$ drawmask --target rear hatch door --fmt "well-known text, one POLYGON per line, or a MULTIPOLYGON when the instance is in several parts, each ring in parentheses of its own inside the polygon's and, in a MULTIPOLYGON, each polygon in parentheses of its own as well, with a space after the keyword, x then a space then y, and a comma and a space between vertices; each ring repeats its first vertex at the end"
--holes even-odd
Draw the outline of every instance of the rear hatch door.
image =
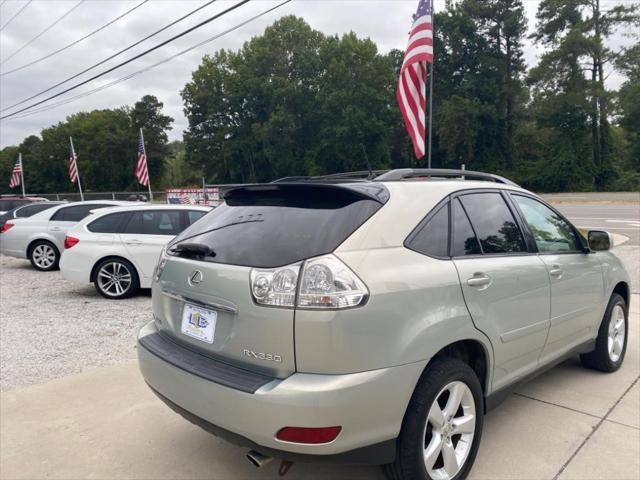
POLYGON ((358 185, 271 184, 239 188, 226 193, 225 202, 179 235, 167 248, 168 255, 159 279, 154 281, 153 294, 154 313, 161 331, 176 341, 198 352, 237 366, 283 378, 295 372, 294 308, 264 306, 255 304, 251 291, 250 277, 252 269, 269 269, 290 265, 299 265, 306 259, 332 252, 382 206, 389 193, 379 184, 369 187, 358 185), (185 325, 194 311, 216 321, 213 340, 194 338, 185 333, 185 325), (180 252, 180 244, 204 245, 212 252, 207 255, 196 255, 180 252), (200 313, 194 306, 205 310, 200 313))

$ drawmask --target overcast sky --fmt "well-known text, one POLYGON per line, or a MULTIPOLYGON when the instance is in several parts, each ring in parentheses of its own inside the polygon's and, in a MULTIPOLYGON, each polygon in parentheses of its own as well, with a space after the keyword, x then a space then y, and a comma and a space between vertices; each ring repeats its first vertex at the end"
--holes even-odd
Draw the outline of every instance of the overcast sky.
MULTIPOLYGON (((1 121, 0 126, 0 148, 20 143, 26 136, 40 133, 41 129, 57 123, 75 112, 131 105, 145 94, 154 94, 165 104, 165 112, 176 120, 170 139, 181 139, 186 124, 179 92, 190 79, 191 72, 198 66, 203 55, 224 48, 238 49, 247 40, 284 15, 294 14, 304 18, 312 27, 328 34, 342 34, 352 30, 362 37, 370 37, 384 53, 393 48, 405 49, 411 15, 417 7, 417 0, 295 0, 281 8, 223 37, 136 77, 70 103, 22 118, 1 121)), ((124 48, 201 5, 205 1, 175 0, 152 0, 109 27, 84 41, 50 58, 18 72, 0 76, 0 105, 5 108, 47 88, 124 48)), ((77 4, 81 0, 33 0, 8 26, 2 28, 25 4, 27 0, 0 0, 0 73, 7 72, 48 54, 74 41, 115 18, 142 0, 85 0, 60 22, 12 58, 5 60, 77 4)), ((93 89, 149 66, 238 24, 279 2, 270 0, 254 0, 248 4, 192 33, 55 101, 93 89)), ((219 0, 191 17, 104 65, 65 85, 69 86, 152 46, 234 4, 232 0, 219 0)), ((538 0, 525 0, 530 30, 534 28, 538 0)), ((532 43, 526 43, 525 54, 527 63, 532 66, 540 53, 532 43)), ((608 80, 610 87, 616 88, 622 79, 613 74, 608 80)), ((613 41, 616 45, 628 41, 621 33, 613 41)), ((444 0, 435 0, 435 10, 444 9, 444 0)), ((604 6, 611 4, 614 0, 603 0, 604 6)))

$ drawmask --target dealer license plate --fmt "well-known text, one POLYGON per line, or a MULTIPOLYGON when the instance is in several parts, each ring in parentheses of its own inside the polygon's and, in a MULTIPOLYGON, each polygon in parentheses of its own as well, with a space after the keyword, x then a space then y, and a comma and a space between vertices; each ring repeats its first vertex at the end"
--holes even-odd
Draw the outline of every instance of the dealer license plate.
POLYGON ((213 344, 214 340, 214 335, 217 318, 217 312, 199 307, 195 305, 185 304, 183 312, 181 330, 183 334, 207 343, 213 344))

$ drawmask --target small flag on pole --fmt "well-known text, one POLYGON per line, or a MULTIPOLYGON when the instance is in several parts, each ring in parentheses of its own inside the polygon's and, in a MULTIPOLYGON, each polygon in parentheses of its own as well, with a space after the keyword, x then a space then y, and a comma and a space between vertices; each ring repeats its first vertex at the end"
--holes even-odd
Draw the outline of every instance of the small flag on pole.
POLYGON ((22 159, 20 154, 13 167, 9 184, 9 188, 16 188, 22 184, 21 177, 22 179, 22 159))
POLYGON ((140 133, 138 145, 138 154, 136 167, 135 171, 135 175, 138 181, 138 183, 144 186, 149 186, 149 176, 147 164, 147 159, 142 131, 140 129, 140 133))
POLYGON ((70 180, 73 183, 77 183, 80 195, 81 201, 84 201, 84 197, 81 184, 80 177, 77 160, 77 156, 75 151, 73 142, 72 137, 69 137, 70 143, 70 156, 69 160, 68 165, 70 180))
POLYGON ((71 138, 70 139, 70 156, 68 165, 69 175, 71 183, 78 183, 78 175, 77 158, 71 138))
POLYGON ((397 100, 405 122, 408 133, 412 140, 416 157, 421 158, 425 156, 426 150, 426 117, 427 109, 426 96, 427 74, 427 64, 433 64, 433 38, 432 7, 431 0, 419 0, 418 8, 409 38, 408 44, 400 74, 399 84, 397 92, 397 100))

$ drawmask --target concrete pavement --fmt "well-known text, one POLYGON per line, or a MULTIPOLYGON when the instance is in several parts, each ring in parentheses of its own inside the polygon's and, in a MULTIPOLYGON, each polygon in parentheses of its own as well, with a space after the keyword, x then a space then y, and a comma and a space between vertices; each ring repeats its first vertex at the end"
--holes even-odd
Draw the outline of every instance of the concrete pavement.
MULTIPOLYGON (((277 461, 257 470, 244 459, 245 450, 228 444, 208 434, 174 414, 149 391, 138 372, 135 361, 123 365, 86 371, 81 374, 2 394, 0 400, 0 477, 4 479, 72 479, 81 478, 110 479, 256 479, 277 478, 277 461)), ((487 416, 481 448, 471 479, 640 479, 640 416, 638 379, 640 374, 640 295, 634 295, 630 323, 630 336, 626 360, 620 371, 609 375, 583 369, 577 359, 568 361, 521 388, 487 416)), ((295 464, 286 477, 293 479, 383 479, 380 470, 374 467, 304 464, 295 464)))

